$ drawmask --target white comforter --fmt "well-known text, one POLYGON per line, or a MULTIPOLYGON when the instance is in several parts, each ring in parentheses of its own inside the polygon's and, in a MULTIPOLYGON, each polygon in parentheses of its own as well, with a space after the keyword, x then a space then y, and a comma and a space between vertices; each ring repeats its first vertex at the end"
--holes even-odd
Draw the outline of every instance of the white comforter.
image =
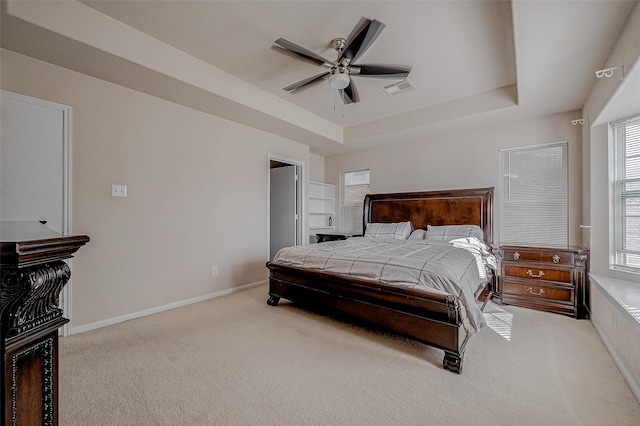
POLYGON ((485 282, 484 263, 488 260, 491 266, 492 257, 478 251, 473 244, 467 244, 463 241, 447 243, 438 241, 420 240, 388 240, 371 237, 358 237, 345 240, 311 245, 283 248, 276 255, 273 262, 278 264, 315 270, 417 289, 423 288, 457 296, 463 307, 461 311, 462 323, 467 333, 473 333, 481 328, 485 322, 481 311, 474 298, 475 291, 485 282))

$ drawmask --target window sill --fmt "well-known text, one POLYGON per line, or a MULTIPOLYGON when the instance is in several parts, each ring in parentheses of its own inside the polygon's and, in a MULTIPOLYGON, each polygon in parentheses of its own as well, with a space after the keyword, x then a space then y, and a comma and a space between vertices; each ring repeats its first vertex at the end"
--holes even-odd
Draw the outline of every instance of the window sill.
POLYGON ((621 310, 625 312, 630 319, 640 325, 640 283, 631 282, 593 274, 589 274, 591 284, 597 287, 606 298, 616 305, 620 306, 621 310))

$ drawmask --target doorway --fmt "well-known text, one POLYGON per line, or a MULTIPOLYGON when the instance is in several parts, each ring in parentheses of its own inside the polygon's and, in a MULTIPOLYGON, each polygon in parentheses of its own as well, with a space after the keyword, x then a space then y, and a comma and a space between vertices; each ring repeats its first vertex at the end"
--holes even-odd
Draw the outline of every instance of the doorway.
POLYGON ((280 158, 269 156, 268 195, 268 259, 272 260, 278 250, 284 247, 300 245, 303 240, 302 229, 302 163, 280 158))
MULTIPOLYGON (((0 208, 0 219, 7 221, 25 220, 45 222, 47 227, 63 235, 69 235, 71 231, 71 120, 72 108, 68 106, 2 90, 0 94, 0 120, 2 127, 0 170, 0 197, 2 201, 0 208)), ((72 283, 71 278, 60 294, 60 304, 65 316, 72 320, 71 305, 71 291, 72 283)), ((60 328, 63 336, 70 335, 71 321, 60 328)), ((71 260, 66 261, 71 268, 71 260)))

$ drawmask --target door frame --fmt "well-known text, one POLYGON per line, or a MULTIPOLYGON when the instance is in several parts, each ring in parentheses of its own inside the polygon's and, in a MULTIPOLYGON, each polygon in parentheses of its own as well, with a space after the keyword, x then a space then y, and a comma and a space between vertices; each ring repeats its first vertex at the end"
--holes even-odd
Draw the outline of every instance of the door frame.
POLYGON ((267 209, 266 222, 267 234, 265 251, 267 259, 270 259, 270 221, 271 193, 270 162, 275 161, 289 165, 296 166, 298 174, 298 181, 296 199, 296 203, 298 215, 297 220, 296 245, 302 245, 308 238, 305 231, 306 229, 306 205, 305 201, 306 187, 306 178, 304 162, 272 154, 268 154, 267 163, 267 209))
MULTIPOLYGON (((71 235, 72 225, 72 217, 71 213, 72 199, 72 107, 65 105, 41 99, 4 90, 0 90, 0 99, 6 99, 33 105, 62 112, 62 125, 63 129, 62 140, 62 156, 63 160, 62 169, 63 182, 62 183, 62 235, 71 235)), ((63 309, 63 313, 70 321, 60 328, 62 336, 69 336, 72 328, 72 305, 71 301, 72 279, 70 278, 68 282, 63 288, 61 293, 60 306, 63 309)), ((66 262, 72 270, 72 260, 67 258, 66 262)))

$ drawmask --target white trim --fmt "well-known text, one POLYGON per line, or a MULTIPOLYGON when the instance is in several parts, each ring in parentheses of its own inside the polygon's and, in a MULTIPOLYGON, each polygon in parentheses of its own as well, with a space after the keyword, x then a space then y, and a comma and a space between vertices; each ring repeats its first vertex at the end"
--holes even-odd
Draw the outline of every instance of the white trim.
POLYGON ((160 306, 139 311, 124 315, 71 328, 71 334, 76 334, 120 323, 126 321, 165 311, 203 301, 224 296, 251 288, 266 284, 266 280, 255 282, 237 287, 231 288, 200 296, 175 302, 160 306))
POLYGON ((624 363, 620 358, 612 345, 606 336, 606 333, 602 331, 596 323, 592 321, 593 326, 600 337, 602 341, 615 363, 625 380, 629 386, 636 399, 640 402, 640 387, 634 380, 632 375, 626 367, 624 363))
POLYGON ((635 326, 638 333, 640 336, 640 307, 635 300, 631 300, 628 296, 640 288, 640 284, 633 282, 589 273, 590 281, 592 287, 596 287, 599 291, 609 302, 613 306, 635 326))
MULTIPOLYGON (((54 110, 62 113, 63 128, 62 143, 63 141, 62 152, 63 159, 62 170, 63 177, 62 190, 62 235, 71 235, 72 231, 71 209, 72 205, 72 107, 65 105, 41 99, 4 90, 0 90, 0 98, 11 100, 54 110)), ((62 290, 62 308, 65 316, 71 320, 60 328, 62 336, 70 334, 72 315, 71 296, 72 280, 70 278, 67 284, 62 290)), ((71 270, 73 265, 69 259, 68 264, 71 270)))
MULTIPOLYGON (((72 111, 72 107, 66 107, 63 111, 63 203, 63 235, 72 235, 72 163, 73 155, 72 146, 73 134, 72 111)), ((67 336, 71 334, 72 324, 72 273, 67 284, 62 291, 62 308, 65 315, 70 321, 61 328, 61 336, 67 336)), ((72 260, 68 261, 71 272, 72 270, 72 260)))
MULTIPOLYGON (((604 298, 615 311, 626 318, 637 335, 640 336, 640 318, 637 305, 634 301, 628 300, 626 296, 634 291, 639 284, 632 282, 589 273, 592 295, 595 290, 604 298)), ((640 386, 635 380, 633 376, 617 353, 613 345, 607 336, 606 331, 600 328, 598 324, 593 320, 593 314, 591 321, 598 334, 633 393, 637 400, 640 402, 640 386)))

